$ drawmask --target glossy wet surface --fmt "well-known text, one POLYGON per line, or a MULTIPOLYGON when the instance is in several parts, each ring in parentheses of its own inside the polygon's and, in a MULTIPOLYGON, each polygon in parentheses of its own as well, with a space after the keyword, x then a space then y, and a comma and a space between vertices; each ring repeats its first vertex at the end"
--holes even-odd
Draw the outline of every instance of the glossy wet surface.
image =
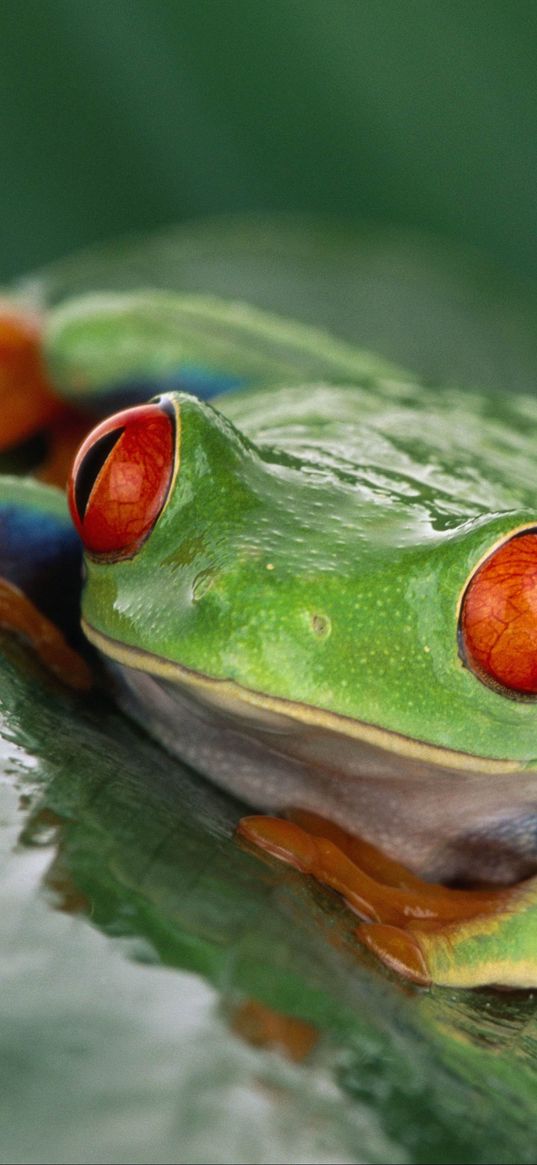
POLYGON ((232 839, 242 808, 167 757, 97 698, 89 702, 68 694, 8 639, 2 662, 1 908, 2 988, 0 993, 2 1161, 269 1162, 534 1161, 531 1133, 537 1101, 537 1010, 532 996, 403 988, 354 942, 351 920, 333 896, 273 861, 259 862, 232 839))

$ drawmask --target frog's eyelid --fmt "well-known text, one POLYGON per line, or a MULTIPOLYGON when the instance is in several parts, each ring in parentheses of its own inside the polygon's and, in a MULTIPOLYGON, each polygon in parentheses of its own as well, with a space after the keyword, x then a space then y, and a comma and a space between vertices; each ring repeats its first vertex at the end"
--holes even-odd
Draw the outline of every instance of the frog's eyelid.
POLYGON ((181 454, 182 429, 181 408, 176 394, 160 394, 152 399, 149 403, 157 404, 161 410, 168 416, 172 424, 173 432, 174 454, 172 471, 167 494, 159 518, 166 510, 173 492, 180 466, 181 454))

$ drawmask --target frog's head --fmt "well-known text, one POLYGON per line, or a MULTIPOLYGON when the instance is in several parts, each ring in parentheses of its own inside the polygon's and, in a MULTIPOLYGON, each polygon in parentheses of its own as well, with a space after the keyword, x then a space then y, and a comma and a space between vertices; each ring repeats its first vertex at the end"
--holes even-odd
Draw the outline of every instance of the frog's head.
POLYGON ((464 506, 443 525, 431 523, 434 487, 417 496, 409 486, 408 463, 398 485, 361 478, 311 443, 306 454, 250 440, 224 415, 186 394, 172 394, 117 415, 98 427, 82 446, 73 471, 70 506, 86 550, 87 574, 83 602, 84 629, 99 648, 122 665, 168 679, 223 687, 244 704, 290 715, 304 724, 331 727, 387 747, 460 768, 531 765, 537 753, 537 513, 522 507, 469 514, 464 506))

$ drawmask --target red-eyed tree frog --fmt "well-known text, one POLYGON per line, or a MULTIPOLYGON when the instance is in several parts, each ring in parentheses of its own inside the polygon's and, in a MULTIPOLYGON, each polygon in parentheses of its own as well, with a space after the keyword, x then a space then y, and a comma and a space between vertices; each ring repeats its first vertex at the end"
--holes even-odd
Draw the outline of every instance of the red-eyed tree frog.
MULTIPOLYGON (((418 983, 537 987, 537 502, 533 485, 537 402, 528 396, 429 388, 381 360, 316 331, 240 306, 155 292, 87 297, 51 311, 41 341, 49 384, 75 408, 83 400, 101 421, 78 450, 69 485, 71 515, 85 552, 82 631, 104 659, 119 703, 168 749, 257 809, 284 816, 245 818, 242 836, 339 891, 362 920, 358 936, 390 966, 418 983), (109 417, 110 404, 131 404, 109 417)), ((75 560, 78 545, 43 486, 12 486, 25 495, 10 522, 20 538, 20 512, 31 526, 40 489, 75 560)), ((20 583, 4 568, 9 588, 20 583)))

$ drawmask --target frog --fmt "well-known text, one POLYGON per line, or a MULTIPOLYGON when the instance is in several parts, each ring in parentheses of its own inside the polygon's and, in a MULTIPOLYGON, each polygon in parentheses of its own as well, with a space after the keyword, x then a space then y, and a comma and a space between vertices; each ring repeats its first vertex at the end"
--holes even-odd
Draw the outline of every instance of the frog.
MULTIPOLYGON (((132 405, 100 422, 79 447, 70 479, 68 504, 84 550, 82 630, 102 659, 117 702, 170 752, 262 813, 241 820, 241 839, 337 890, 360 919, 358 937, 393 970, 417 984, 453 987, 501 986, 527 989, 537 986, 537 749, 534 591, 537 533, 531 432, 537 413, 533 398, 420 384, 412 377, 349 352, 329 364, 318 357, 254 377, 250 367, 239 378, 220 341, 220 390, 207 399, 157 384, 163 365, 142 377, 143 389, 164 387, 149 403, 132 405)), ((114 322, 109 299, 79 306, 51 320, 45 347, 51 379, 65 391, 132 383, 132 343, 125 343, 125 301, 114 322), (95 311, 110 325, 95 341, 95 311)), ((152 347, 148 296, 136 304, 138 328, 152 347)), ((270 363, 271 320, 259 339, 270 363)))

